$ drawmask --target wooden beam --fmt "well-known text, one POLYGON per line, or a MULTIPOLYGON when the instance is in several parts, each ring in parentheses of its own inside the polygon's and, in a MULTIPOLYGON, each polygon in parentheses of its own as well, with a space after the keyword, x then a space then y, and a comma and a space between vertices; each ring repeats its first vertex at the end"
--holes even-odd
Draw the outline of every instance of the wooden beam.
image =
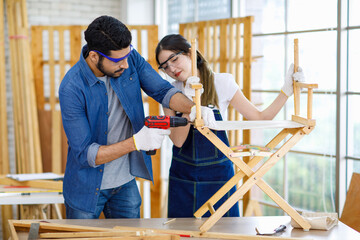
MULTIPOLYGON (((296 83, 294 79, 293 82, 294 100, 294 107, 295 115, 299 115, 300 113, 300 88, 296 83)), ((294 39, 294 72, 295 74, 298 70, 299 64, 299 60, 298 43, 298 39, 294 39)))
POLYGON ((122 230, 145 231, 147 230, 155 233, 174 234, 182 236, 180 237, 199 238, 224 239, 233 239, 256 240, 262 239, 273 240, 300 240, 300 238, 287 238, 279 237, 281 238, 274 236, 275 237, 270 236, 254 235, 236 234, 232 233, 212 232, 204 232, 187 230, 169 229, 159 229, 151 228, 135 227, 121 226, 117 226, 113 228, 115 229, 122 230))
POLYGON ((13 179, 7 177, 3 175, 1 176, 0 177, 0 184, 2 185, 21 186, 27 186, 35 188, 40 188, 56 190, 62 190, 63 181, 41 180, 21 181, 17 181, 13 179))

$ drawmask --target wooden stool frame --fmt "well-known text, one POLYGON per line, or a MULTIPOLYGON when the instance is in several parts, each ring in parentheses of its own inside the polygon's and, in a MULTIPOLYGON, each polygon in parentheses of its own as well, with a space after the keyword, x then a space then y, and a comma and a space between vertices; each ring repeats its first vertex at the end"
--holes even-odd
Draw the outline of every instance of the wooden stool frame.
MULTIPOLYGON (((202 84, 193 84, 191 87, 196 90, 195 101, 197 112, 196 118, 194 124, 198 131, 206 137, 210 141, 237 166, 240 170, 204 204, 194 214, 195 217, 200 218, 209 210, 211 215, 200 227, 200 232, 206 232, 237 202, 242 198, 244 194, 250 190, 255 184, 265 193, 282 209, 306 231, 310 229, 311 225, 274 190, 262 179, 265 173, 269 170, 299 141, 313 130, 315 125, 315 120, 311 118, 313 88, 318 88, 317 84, 310 84, 294 82, 294 92, 295 106, 299 109, 299 96, 301 88, 308 88, 308 115, 306 119, 299 116, 299 111, 296 111, 290 122, 296 122, 295 126, 287 124, 290 121, 284 121, 284 129, 269 142, 265 147, 273 149, 289 135, 293 135, 281 146, 280 146, 259 169, 255 171, 251 170, 265 157, 261 156, 254 156, 247 164, 240 158, 231 157, 234 152, 215 135, 209 128, 204 126, 201 118, 200 105, 201 107, 200 99, 202 84), (248 177, 238 189, 215 211, 213 206, 234 186, 246 176, 248 177)), ((298 45, 297 38, 294 43, 295 54, 294 55, 295 60, 294 69, 297 70, 298 66, 298 45)), ((192 48, 195 48, 195 40, 192 40, 192 48)), ((192 62, 197 61, 193 57, 192 62)), ((234 121, 226 121, 231 124, 234 121)), ((273 122, 271 121, 260 121, 262 122, 273 122)), ((233 124, 236 125, 236 120, 233 124)))

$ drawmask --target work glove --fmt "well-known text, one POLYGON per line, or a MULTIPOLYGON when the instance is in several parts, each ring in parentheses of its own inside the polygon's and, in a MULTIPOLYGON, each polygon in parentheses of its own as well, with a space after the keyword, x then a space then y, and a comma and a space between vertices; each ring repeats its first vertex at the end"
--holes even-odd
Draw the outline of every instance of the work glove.
MULTIPOLYGON (((202 118, 204 121, 204 125, 209 127, 210 128, 215 128, 216 126, 216 122, 213 111, 211 108, 203 106, 201 106, 201 114, 202 118)), ((196 105, 192 106, 190 115, 189 116, 190 121, 192 122, 195 120, 196 116, 196 105)))
MULTIPOLYGON (((191 88, 191 84, 198 83, 200 83, 200 78, 195 76, 190 76, 186 81, 186 83, 184 89, 184 95, 188 97, 191 101, 193 101, 193 97, 195 97, 195 89, 193 89, 191 88)), ((201 94, 202 94, 204 90, 202 88, 201 90, 201 94)))
POLYGON ((294 80, 298 82, 303 82, 305 81, 305 77, 303 71, 301 67, 298 67, 298 72, 294 73, 294 64, 291 64, 286 74, 284 84, 281 90, 287 97, 289 97, 293 95, 293 80, 294 80))
POLYGON ((141 150, 146 151, 152 150, 160 148, 165 136, 167 136, 172 132, 168 129, 149 128, 145 125, 140 131, 133 135, 133 139, 135 144, 136 149, 139 151, 141 150))

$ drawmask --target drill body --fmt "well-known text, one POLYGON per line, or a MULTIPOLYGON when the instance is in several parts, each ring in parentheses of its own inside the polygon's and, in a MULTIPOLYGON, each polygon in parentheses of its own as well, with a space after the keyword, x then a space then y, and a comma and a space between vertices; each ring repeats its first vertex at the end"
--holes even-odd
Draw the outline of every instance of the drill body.
MULTIPOLYGON (((188 120, 186 118, 174 116, 149 116, 145 118, 145 126, 149 127, 147 128, 152 128, 167 129, 171 127, 174 127, 185 126, 188 124, 188 120)), ((156 150, 152 150, 145 152, 149 155, 154 155, 156 152, 156 150)))

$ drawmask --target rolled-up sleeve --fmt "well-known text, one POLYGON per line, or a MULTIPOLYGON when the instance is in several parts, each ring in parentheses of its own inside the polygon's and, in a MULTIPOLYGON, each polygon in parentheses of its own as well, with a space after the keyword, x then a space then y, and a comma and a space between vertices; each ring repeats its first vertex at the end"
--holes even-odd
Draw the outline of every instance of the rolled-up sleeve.
POLYGON ((96 143, 93 143, 89 146, 87 154, 87 159, 88 163, 91 167, 95 168, 101 165, 96 165, 95 161, 96 159, 96 158, 100 145, 96 143))
POLYGON ((170 100, 173 95, 177 93, 181 93, 181 91, 176 88, 171 88, 166 94, 161 103, 164 107, 169 108, 170 108, 169 103, 170 105, 170 100))

